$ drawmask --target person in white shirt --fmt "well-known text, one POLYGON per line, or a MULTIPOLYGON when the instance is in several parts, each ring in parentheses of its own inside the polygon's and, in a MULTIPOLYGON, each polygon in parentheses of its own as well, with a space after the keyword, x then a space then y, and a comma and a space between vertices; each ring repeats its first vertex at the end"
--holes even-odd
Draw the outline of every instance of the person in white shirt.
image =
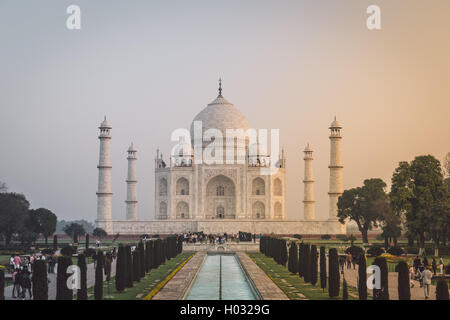
POLYGON ((424 289, 425 299, 428 299, 430 294, 431 278, 432 280, 433 275, 431 271, 430 272, 429 267, 428 267, 424 269, 424 270, 421 274, 421 276, 423 284, 424 289))
POLYGON ((409 271, 410 285, 411 288, 415 287, 414 286, 414 282, 415 274, 414 268, 411 264, 409 271))
POLYGON ((444 262, 442 256, 439 261, 440 267, 440 274, 443 275, 444 267, 444 262))

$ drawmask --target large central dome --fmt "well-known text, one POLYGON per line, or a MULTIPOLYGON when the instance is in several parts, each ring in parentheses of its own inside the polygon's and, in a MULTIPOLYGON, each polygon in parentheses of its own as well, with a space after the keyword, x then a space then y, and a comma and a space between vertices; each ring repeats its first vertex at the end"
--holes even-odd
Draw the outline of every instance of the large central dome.
POLYGON ((203 135, 207 129, 211 128, 220 130, 224 138, 226 135, 226 129, 242 129, 245 131, 250 128, 248 121, 244 115, 231 103, 229 102, 219 93, 218 97, 199 113, 194 118, 190 128, 191 140, 193 143, 194 139, 194 121, 202 121, 203 135))

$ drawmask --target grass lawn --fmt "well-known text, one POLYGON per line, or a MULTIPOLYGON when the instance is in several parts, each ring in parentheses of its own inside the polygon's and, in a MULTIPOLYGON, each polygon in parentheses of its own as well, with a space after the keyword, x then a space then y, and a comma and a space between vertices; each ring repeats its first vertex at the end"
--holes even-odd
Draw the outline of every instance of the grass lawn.
MULTIPOLYGON (((299 278, 298 274, 293 274, 288 271, 287 267, 284 267, 278 264, 272 259, 260 253, 247 253, 252 259, 277 285, 291 300, 301 300, 305 299, 314 300, 331 300, 342 299, 342 282, 340 288, 341 291, 340 298, 330 298, 327 290, 323 291, 320 287, 320 276, 318 273, 318 281, 315 286, 304 282, 303 278, 299 278)), ((353 288, 348 286, 349 300, 358 300, 358 292, 353 288)))
MULTIPOLYGON (((108 299, 108 284, 105 280, 103 290, 103 299, 122 300, 141 300, 146 296, 161 282, 169 276, 175 268, 193 254, 192 252, 182 252, 182 253, 163 264, 156 269, 153 269, 143 278, 138 282, 134 282, 134 286, 132 288, 128 288, 121 292, 116 291, 115 286, 115 277, 111 278, 109 286, 110 297, 108 299)), ((88 290, 89 301, 94 299, 94 287, 90 287, 88 290)))

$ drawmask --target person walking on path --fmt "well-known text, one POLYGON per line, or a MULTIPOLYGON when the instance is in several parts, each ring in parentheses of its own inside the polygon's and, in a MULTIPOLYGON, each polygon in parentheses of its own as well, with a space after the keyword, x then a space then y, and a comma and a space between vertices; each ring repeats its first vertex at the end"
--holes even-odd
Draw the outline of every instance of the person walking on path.
POLYGON ((416 274, 418 273, 418 270, 421 264, 421 260, 419 256, 416 256, 416 257, 413 262, 413 266, 416 274))
POLYGON ((437 264, 435 259, 433 256, 431 267, 432 265, 432 268, 434 276, 436 276, 437 268, 437 264))
POLYGON ((15 268, 14 255, 11 255, 9 265, 10 263, 10 271, 12 274, 15 270, 15 268))
POLYGON ((440 269, 440 274, 443 275, 444 267, 444 262, 442 256, 439 261, 440 269))
POLYGON ((430 294, 430 290, 432 275, 433 277, 431 270, 430 272, 429 268, 425 268, 421 275, 423 285, 424 289, 425 299, 428 299, 430 294))
POLYGON ((414 267, 411 265, 409 269, 410 286, 412 288, 414 287, 414 283, 415 275, 414 267))
POLYGON ((347 269, 351 269, 352 261, 352 256, 350 252, 347 255, 346 259, 347 269))
POLYGON ((21 292, 20 291, 20 269, 16 268, 13 273, 12 276, 13 285, 12 294, 12 298, 16 298, 16 291, 17 293, 17 297, 19 297, 21 292))
POLYGON ((21 261, 21 259, 19 255, 15 255, 14 260, 15 267, 16 269, 20 269, 21 261))
POLYGON ((25 266, 21 273, 20 282, 21 290, 22 288, 21 297, 23 299, 25 299, 26 295, 26 291, 28 290, 29 296, 31 301, 32 296, 31 289, 31 274, 25 266))

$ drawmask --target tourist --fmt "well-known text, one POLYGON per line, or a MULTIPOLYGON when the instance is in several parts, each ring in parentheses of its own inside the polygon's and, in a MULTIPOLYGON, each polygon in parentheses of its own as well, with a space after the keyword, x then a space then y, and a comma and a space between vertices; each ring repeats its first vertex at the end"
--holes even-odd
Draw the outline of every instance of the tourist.
POLYGON ((16 254, 14 258, 14 262, 15 266, 16 269, 20 269, 21 264, 21 260, 20 256, 16 254))
POLYGON ((100 244, 100 242, 97 238, 96 243, 96 247, 99 248, 100 244))
POLYGON ((343 274, 344 274, 344 270, 345 262, 345 260, 346 262, 345 257, 340 256, 339 259, 339 263, 340 273, 343 274))
POLYGON ((430 294, 430 292, 431 280, 433 276, 431 270, 430 272, 429 268, 425 268, 423 272, 421 274, 422 283, 424 288, 425 299, 428 299, 430 294))
POLYGON ((21 296, 20 295, 20 269, 16 267, 12 275, 13 287, 12 294, 12 298, 16 298, 16 294, 15 294, 17 291, 17 297, 21 296))
POLYGON ((416 257, 413 262, 414 269, 416 274, 418 273, 419 266, 421 265, 421 260, 419 256, 416 256, 416 257))
POLYGON ((444 267, 444 261, 442 257, 441 257, 439 261, 440 269, 440 274, 443 275, 444 267))
POLYGON ((437 266, 437 264, 435 259, 433 256, 432 262, 431 264, 434 276, 436 276, 437 266))
POLYGON ((13 273, 15 269, 14 255, 11 255, 9 265, 10 263, 10 272, 13 273))
POLYGON ((353 258, 350 252, 347 255, 346 261, 347 267, 347 269, 351 269, 352 259, 353 261, 352 257, 353 258))
POLYGON ((24 267, 21 273, 20 282, 20 286, 22 290, 21 294, 21 298, 25 300, 26 294, 27 289, 31 300, 32 296, 31 289, 31 274, 28 270, 27 267, 24 267))
POLYGON ((415 271, 413 265, 411 265, 409 269, 409 275, 410 283, 410 287, 412 288, 414 287, 415 271))
POLYGON ((423 279, 422 275, 425 270, 425 268, 423 264, 421 264, 418 269, 420 286, 422 289, 423 285, 423 279))

